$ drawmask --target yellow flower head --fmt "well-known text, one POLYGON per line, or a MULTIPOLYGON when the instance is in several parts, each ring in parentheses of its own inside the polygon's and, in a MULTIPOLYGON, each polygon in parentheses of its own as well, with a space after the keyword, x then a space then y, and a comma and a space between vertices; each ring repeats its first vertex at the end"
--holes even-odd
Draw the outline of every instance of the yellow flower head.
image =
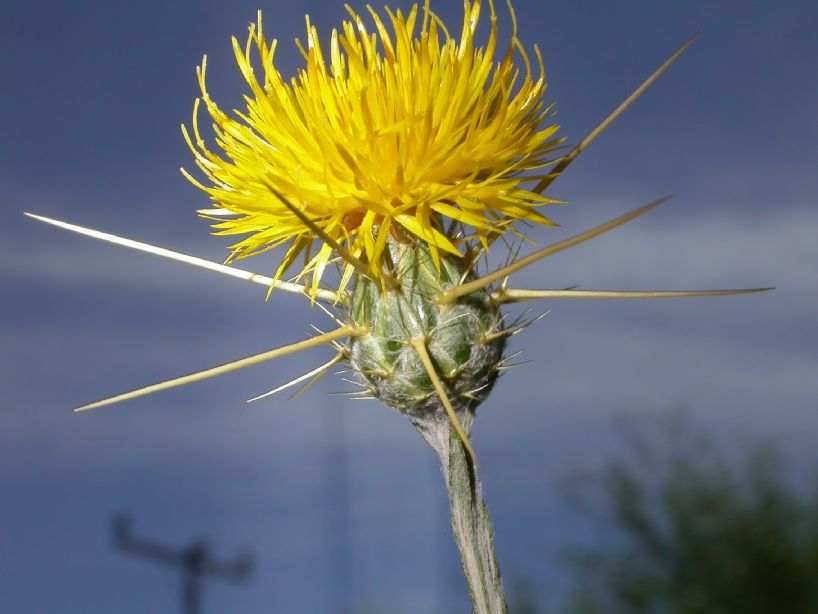
MULTIPOLYGON (((441 251, 460 256, 459 246, 471 236, 486 244, 490 236, 505 232, 515 220, 552 223, 534 208, 555 201, 520 186, 533 178, 522 173, 545 166, 558 143, 556 125, 543 126, 551 111, 542 101, 546 86, 539 49, 534 48, 539 69, 536 74, 516 34, 516 21, 509 3, 514 30, 506 49, 499 56, 495 9, 489 0, 490 26, 485 47, 475 44, 482 2, 464 0, 464 19, 459 39, 453 38, 426 1, 420 20, 417 4, 406 14, 386 8, 387 21, 370 8, 372 32, 348 5, 349 20, 331 34, 328 56, 307 16, 307 47, 296 41, 307 66, 286 82, 273 64, 277 41, 264 39, 260 12, 244 47, 232 39, 237 63, 250 88, 245 112, 224 113, 206 91, 206 56, 198 72, 203 102, 213 122, 216 144, 225 152, 220 156, 207 148, 197 125, 199 99, 194 106, 193 139, 183 125, 184 135, 211 186, 184 174, 218 204, 214 226, 219 235, 249 235, 233 245, 231 259, 252 255, 285 244, 290 245, 276 274, 276 280, 303 254, 304 262, 299 275, 311 274, 313 292, 335 250, 327 237, 370 268, 371 277, 383 276, 382 260, 388 239, 426 241, 436 262, 441 251), (257 78, 251 51, 256 51, 263 78, 257 78)), ((340 284, 343 288, 353 271, 348 263, 340 284)))

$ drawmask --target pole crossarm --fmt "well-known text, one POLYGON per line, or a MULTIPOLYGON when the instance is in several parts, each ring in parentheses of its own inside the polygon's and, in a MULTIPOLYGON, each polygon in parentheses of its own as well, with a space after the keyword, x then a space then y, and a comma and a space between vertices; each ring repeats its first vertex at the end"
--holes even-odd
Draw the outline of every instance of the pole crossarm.
POLYGON ((202 580, 207 576, 230 580, 240 581, 248 579, 254 567, 252 556, 243 553, 230 562, 219 561, 213 558, 207 543, 201 540, 194 541, 186 547, 176 548, 142 537, 135 537, 131 529, 132 521, 128 515, 119 514, 114 517, 112 524, 112 535, 115 546, 123 552, 179 569, 182 573, 181 606, 183 614, 199 614, 201 600, 200 596, 202 580))

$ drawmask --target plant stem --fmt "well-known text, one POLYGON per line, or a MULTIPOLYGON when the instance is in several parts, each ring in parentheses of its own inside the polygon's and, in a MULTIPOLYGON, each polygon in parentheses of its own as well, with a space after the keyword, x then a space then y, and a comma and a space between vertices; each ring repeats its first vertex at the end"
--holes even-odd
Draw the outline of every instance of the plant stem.
MULTIPOLYGON (((461 556, 464 573, 469 587, 473 607, 472 614, 505 614, 507 610, 501 577, 494 550, 493 537, 493 527, 488 510, 482 499, 480 483, 467 452, 445 415, 436 415, 410 418, 421 435, 438 455, 448 491, 453 535, 461 556)), ((463 427, 469 431, 474 418, 472 412, 458 412, 463 427)))

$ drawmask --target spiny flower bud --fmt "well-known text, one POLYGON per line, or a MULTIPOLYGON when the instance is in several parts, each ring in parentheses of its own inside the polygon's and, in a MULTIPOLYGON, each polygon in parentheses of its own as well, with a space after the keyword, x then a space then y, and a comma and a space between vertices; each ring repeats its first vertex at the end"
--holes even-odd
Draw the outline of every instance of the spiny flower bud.
POLYGON ((442 410, 440 398, 415 346, 423 343, 446 394, 457 412, 471 411, 485 399, 497 378, 505 342, 499 308, 485 288, 455 302, 442 305, 437 299, 443 292, 475 277, 465 266, 464 260, 445 256, 440 258, 439 269, 435 267, 428 246, 418 241, 406 245, 390 240, 389 249, 394 265, 394 278, 399 280, 396 287, 389 287, 361 276, 356 279, 349 312, 350 320, 366 331, 351 340, 349 361, 373 396, 385 404, 411 416, 442 410))

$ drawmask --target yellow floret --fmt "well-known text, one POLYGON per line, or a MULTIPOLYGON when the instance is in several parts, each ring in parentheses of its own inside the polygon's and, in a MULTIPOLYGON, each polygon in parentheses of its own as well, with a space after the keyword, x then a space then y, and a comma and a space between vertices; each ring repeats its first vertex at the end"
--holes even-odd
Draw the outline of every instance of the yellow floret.
MULTIPOLYGON (((559 142, 556 125, 543 125, 551 112, 542 99, 546 86, 539 50, 534 47, 540 71, 536 75, 514 29, 508 45, 498 60, 496 14, 490 1, 490 27, 484 47, 475 44, 482 3, 466 1, 460 40, 453 39, 427 2, 421 12, 415 4, 407 14, 386 8, 387 21, 369 8, 374 30, 368 31, 362 19, 348 6, 349 20, 330 35, 328 55, 323 51, 317 30, 307 17, 306 47, 298 43, 306 66, 286 82, 273 64, 277 41, 264 39, 260 12, 243 49, 233 38, 236 61, 250 88, 246 111, 228 115, 211 99, 206 86, 206 57, 198 71, 203 103, 211 118, 220 155, 208 149, 197 125, 199 99, 194 107, 193 134, 182 130, 209 185, 185 176, 209 194, 223 214, 213 225, 219 235, 249 235, 232 246, 231 259, 253 255, 281 245, 289 245, 275 276, 276 280, 302 255, 300 275, 310 275, 314 292, 335 250, 291 209, 296 206, 319 230, 368 266, 375 277, 383 274, 382 259, 388 237, 428 242, 435 260, 441 251, 459 256, 464 235, 485 242, 494 234, 504 233, 515 220, 552 223, 535 208, 555 201, 521 186, 533 178, 524 172, 545 167, 559 142), (257 61, 263 78, 258 79, 252 61, 257 61)), ((353 270, 347 263, 340 285, 346 284, 353 270)))

